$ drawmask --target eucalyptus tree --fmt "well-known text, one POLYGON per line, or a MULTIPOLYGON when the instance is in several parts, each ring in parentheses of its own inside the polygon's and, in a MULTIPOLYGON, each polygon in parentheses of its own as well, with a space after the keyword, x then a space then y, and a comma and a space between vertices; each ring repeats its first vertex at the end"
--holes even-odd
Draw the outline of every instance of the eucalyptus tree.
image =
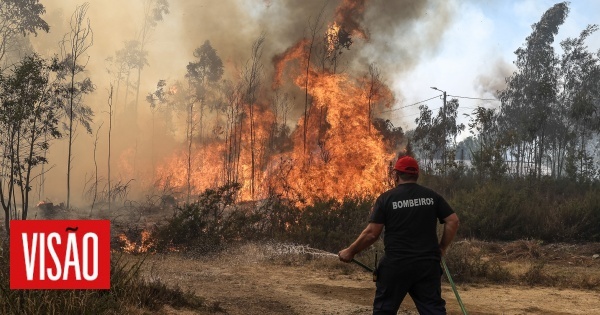
POLYGON ((114 60, 115 65, 114 74, 116 80, 115 103, 119 104, 120 84, 124 79, 125 88, 123 105, 132 112, 134 112, 137 105, 137 98, 134 105, 128 104, 128 97, 130 93, 130 87, 132 86, 131 79, 131 74, 134 69, 140 69, 147 65, 148 65, 147 52, 140 49, 140 42, 136 40, 132 40, 124 42, 124 47, 116 52, 114 60))
POLYGON ((593 154, 588 148, 591 141, 600 131, 600 51, 596 54, 589 52, 585 44, 585 40, 598 29, 598 25, 588 25, 577 38, 568 38, 560 43, 564 53, 561 58, 560 71, 561 87, 559 97, 561 105, 559 113, 563 124, 554 128, 560 136, 554 149, 556 163, 552 163, 552 169, 556 171, 556 176, 561 176, 563 168, 566 168, 569 177, 584 180, 593 177, 596 171, 593 154))
MULTIPOLYGON (((310 16, 308 21, 309 37, 311 38, 307 38, 307 46, 305 47, 306 51, 306 68, 304 84, 305 93, 304 112, 303 135, 303 151, 306 155, 307 141, 307 131, 310 105, 309 94, 309 82, 311 66, 312 66, 311 61, 313 57, 313 51, 316 47, 317 43, 316 40, 317 36, 323 27, 322 17, 325 9, 326 2, 312 22, 310 16)), ((303 161, 306 162, 307 160, 303 161)))
POLYGON ((512 158, 516 160, 516 168, 517 176, 527 172, 537 178, 542 176, 542 165, 545 161, 547 147, 553 142, 551 127, 557 123, 558 71, 559 61, 553 46, 554 38, 569 13, 568 3, 564 2, 555 5, 546 11, 538 22, 532 25, 533 32, 526 38, 525 46, 518 48, 515 52, 517 59, 514 63, 518 69, 507 80, 507 88, 499 93, 502 103, 500 113, 500 121, 504 133, 515 133, 515 140, 510 150, 512 158), (528 166, 533 163, 533 167, 528 166))
POLYGON ((194 90, 194 93, 199 104, 199 134, 202 140, 204 133, 204 120, 207 103, 215 98, 217 88, 216 85, 222 77, 224 72, 222 60, 218 55, 216 50, 211 46, 210 41, 206 40, 200 47, 196 48, 193 54, 197 59, 195 61, 188 63, 186 77, 194 90))
POLYGON ((219 82, 224 73, 222 60, 208 40, 195 50, 193 54, 196 59, 188 63, 186 69, 185 82, 177 81, 167 90, 167 84, 166 80, 160 80, 155 91, 147 95, 146 99, 149 103, 154 117, 155 112, 161 104, 170 109, 167 113, 173 110, 186 113, 186 118, 187 176, 187 202, 190 201, 192 186, 192 176, 193 154, 194 144, 198 138, 202 144, 204 135, 204 120, 207 108, 211 110, 216 107, 219 82))
POLYGON ((505 146, 505 136, 499 132, 497 120, 499 115, 495 109, 487 109, 478 105, 469 116, 470 118, 468 125, 472 136, 469 148, 472 165, 480 180, 491 178, 498 178, 504 175, 508 169, 504 158, 505 146))
POLYGON ((372 117, 374 102, 377 97, 382 89, 383 86, 380 69, 372 62, 369 66, 369 71, 367 83, 367 108, 368 106, 367 115, 367 127, 369 134, 371 133, 372 117))
POLYGON ((243 95, 243 87, 242 82, 233 82, 225 79, 222 83, 221 89, 225 106, 224 107, 226 117, 225 138, 226 150, 224 160, 224 182, 228 184, 239 182, 240 170, 240 162, 242 145, 243 123, 244 112, 243 95))
POLYGON ((214 85, 219 82, 224 73, 222 60, 217 54, 216 50, 211 46, 210 41, 206 40, 203 45, 196 49, 193 54, 196 60, 188 63, 186 77, 190 91, 191 98, 188 102, 188 108, 189 112, 188 119, 188 171, 187 178, 188 190, 187 194, 189 202, 191 191, 192 150, 196 123, 195 103, 199 103, 199 110, 198 135, 202 144, 204 135, 204 119, 207 102, 213 95, 214 85))
POLYGON ((415 119, 417 126, 414 131, 413 140, 427 160, 426 167, 432 170, 436 170, 443 175, 446 175, 447 168, 455 166, 455 151, 456 139, 459 133, 465 129, 464 124, 458 123, 457 119, 459 103, 457 99, 452 99, 439 108, 437 115, 433 117, 433 112, 425 105, 420 105, 420 116, 415 119), (434 163, 437 158, 439 163, 434 163))

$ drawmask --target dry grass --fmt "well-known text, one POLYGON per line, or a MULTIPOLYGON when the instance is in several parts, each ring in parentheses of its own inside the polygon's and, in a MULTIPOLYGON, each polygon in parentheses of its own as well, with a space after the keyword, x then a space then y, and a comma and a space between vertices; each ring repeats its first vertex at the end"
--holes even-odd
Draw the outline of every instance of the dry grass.
POLYGON ((446 258, 454 278, 458 282, 507 283, 511 284, 583 289, 600 289, 600 258, 593 258, 593 255, 600 253, 600 244, 595 243, 583 244, 545 244, 541 241, 531 240, 521 240, 513 242, 496 242, 492 243, 472 240, 454 243, 446 258))

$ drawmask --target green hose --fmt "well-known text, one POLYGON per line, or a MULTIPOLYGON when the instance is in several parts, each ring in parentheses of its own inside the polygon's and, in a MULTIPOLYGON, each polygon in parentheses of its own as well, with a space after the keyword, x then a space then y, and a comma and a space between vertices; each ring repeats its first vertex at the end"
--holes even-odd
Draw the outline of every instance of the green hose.
POLYGON ((453 281, 448 268, 445 262, 445 259, 442 257, 441 261, 445 272, 450 283, 457 300, 462 311, 464 315, 468 314, 460 297, 456 287, 453 281))

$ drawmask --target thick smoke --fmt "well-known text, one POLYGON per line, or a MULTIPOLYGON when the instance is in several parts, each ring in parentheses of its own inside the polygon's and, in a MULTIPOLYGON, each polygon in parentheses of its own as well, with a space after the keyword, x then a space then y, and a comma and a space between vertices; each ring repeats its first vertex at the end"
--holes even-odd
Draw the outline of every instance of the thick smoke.
POLYGON ((481 95, 490 94, 497 98, 498 98, 498 91, 504 90, 506 87, 506 82, 505 78, 510 77, 515 70, 515 67, 503 60, 499 59, 493 65, 490 70, 490 72, 482 74, 478 76, 475 82, 475 88, 479 91, 481 95))

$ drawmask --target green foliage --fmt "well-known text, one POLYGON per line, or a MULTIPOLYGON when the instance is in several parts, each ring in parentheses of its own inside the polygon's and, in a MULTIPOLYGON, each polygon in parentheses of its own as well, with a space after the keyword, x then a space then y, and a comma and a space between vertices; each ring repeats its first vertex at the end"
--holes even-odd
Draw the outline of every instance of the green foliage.
MULTIPOLYGON (((151 233, 157 250, 162 251, 176 248, 202 252, 218 251, 228 244, 234 242, 270 240, 300 244, 331 252, 336 252, 352 243, 367 224, 373 200, 368 198, 346 198, 340 201, 332 199, 319 201, 301 208, 287 200, 274 196, 260 202, 235 203, 235 197, 240 185, 234 184, 207 190, 200 195, 197 202, 179 207, 175 214, 151 233)), ((450 188, 446 189, 447 199, 462 221, 458 232, 460 237, 499 241, 509 241, 523 239, 534 239, 553 242, 600 241, 600 192, 598 187, 548 179, 541 184, 536 180, 500 179, 493 182, 481 183, 469 176, 461 176, 450 188)), ((469 262, 469 275, 485 274, 489 277, 502 277, 502 271, 493 265, 477 266, 475 262, 469 262)), ((449 185, 448 177, 426 175, 420 181, 433 188, 449 185)))
POLYGON ((600 74, 600 59, 597 54, 588 51, 584 41, 599 28, 595 25, 589 25, 583 30, 578 38, 569 38, 561 42, 563 55, 555 54, 553 43, 560 27, 564 22, 569 12, 568 2, 556 4, 545 12, 538 23, 532 26, 533 31, 527 38, 524 46, 516 50, 517 59, 515 63, 517 70, 507 80, 507 87, 499 93, 502 102, 498 119, 498 127, 511 158, 516 164, 509 170, 520 177, 532 174, 538 179, 548 173, 557 179, 565 175, 583 181, 595 178, 596 170, 593 164, 593 150, 591 146, 593 136, 599 134, 598 114, 600 74))
POLYGON ((43 164, 47 163, 46 152, 50 145, 50 141, 61 136, 58 126, 60 110, 55 97, 58 86, 57 82, 51 80, 53 69, 49 62, 34 54, 25 57, 5 74, 0 73, 0 145, 0 165, 2 169, 0 176, 0 190, 2 194, 1 203, 5 213, 5 225, 8 232, 8 221, 12 218, 26 219, 32 180, 35 176, 34 169, 43 164), (24 209, 20 215, 14 211, 9 211, 16 202, 15 197, 20 197, 19 201, 24 209))
POLYGON ((421 168, 427 170, 428 172, 446 175, 449 168, 453 168, 455 157, 455 153, 452 149, 456 144, 456 138, 459 133, 464 130, 465 126, 457 123, 457 118, 459 103, 457 99, 453 99, 446 103, 446 94, 444 91, 444 104, 439 110, 437 115, 433 117, 433 112, 425 105, 419 106, 420 112, 420 117, 415 120, 417 124, 412 138, 417 149, 424 156, 424 162, 421 168))
POLYGON ((195 50, 193 54, 198 59, 197 61, 188 63, 186 77, 195 84, 203 84, 206 82, 218 82, 224 73, 222 60, 217 54, 216 50, 211 46, 210 41, 206 40, 203 45, 195 50))

